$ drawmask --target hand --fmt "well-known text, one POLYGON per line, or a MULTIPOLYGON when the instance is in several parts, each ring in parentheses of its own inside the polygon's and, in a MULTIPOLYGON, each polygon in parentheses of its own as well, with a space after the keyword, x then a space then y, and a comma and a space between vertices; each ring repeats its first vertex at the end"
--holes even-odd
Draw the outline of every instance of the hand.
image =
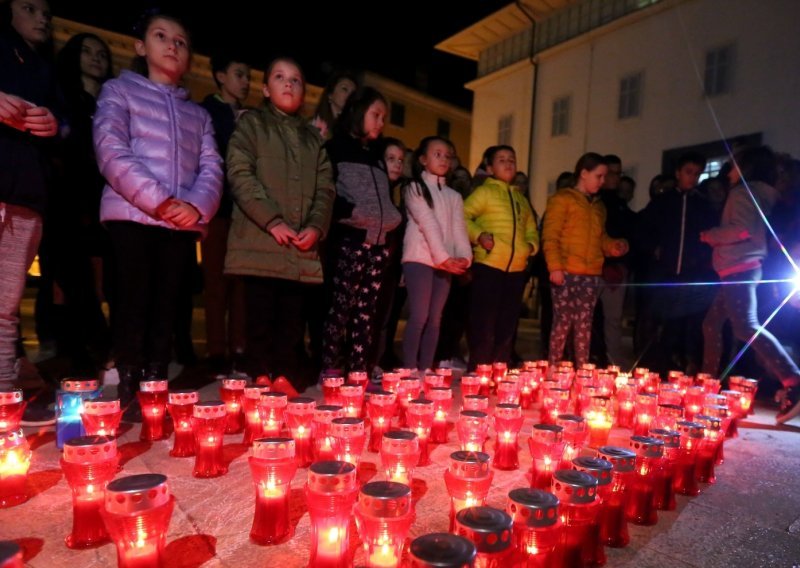
POLYGON ((25 113, 24 120, 24 128, 33 135, 41 137, 51 137, 58 133, 58 125, 56 119, 49 109, 42 107, 29 107, 25 113))
POLYGON ((454 258, 450 257, 439 265, 438 268, 452 274, 459 275, 463 274, 466 270, 467 266, 462 262, 466 259, 454 258))
POLYGON ((298 236, 296 232, 284 222, 279 222, 267 230, 269 233, 276 241, 279 245, 284 246, 292 244, 297 237, 298 236))
POLYGON ((701 242, 709 244, 708 236, 708 232, 706 231, 702 231, 701 233, 700 231, 699 239, 701 242))
POLYGON ((611 255, 614 257, 620 257, 624 255, 628 252, 629 248, 627 241, 623 240, 617 240, 612 244, 611 251, 611 255))
POLYGON ((551 271, 550 274, 549 279, 551 283, 556 286, 560 286, 564 285, 565 281, 565 275, 564 271, 557 270, 555 271, 551 271))
POLYGON ((187 228, 196 224, 200 218, 200 214, 194 206, 184 201, 176 199, 171 199, 161 215, 162 220, 166 221, 180 228, 187 228))
POLYGON ((494 245, 493 234, 484 232, 479 235, 478 240, 478 244, 488 252, 493 249, 494 245))
POLYGON ((320 231, 313 227, 305 227, 291 240, 296 248, 301 251, 306 251, 311 249, 318 241, 321 235, 320 231))
POLYGON ((34 105, 18 97, 6 93, 0 92, 0 122, 6 123, 10 126, 20 130, 25 130, 24 120, 28 108, 34 105))

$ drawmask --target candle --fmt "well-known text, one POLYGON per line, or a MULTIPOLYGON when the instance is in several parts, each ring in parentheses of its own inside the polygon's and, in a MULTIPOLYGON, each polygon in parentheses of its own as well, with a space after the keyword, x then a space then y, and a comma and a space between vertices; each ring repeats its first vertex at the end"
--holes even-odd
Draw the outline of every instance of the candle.
POLYGON ((107 485, 105 493, 105 503, 101 513, 109 534, 117 549, 118 567, 123 568, 151 568, 162 565, 168 527, 174 504, 174 499, 170 493, 166 476, 159 474, 140 474, 116 479, 107 485))
POLYGON ((0 433, 0 508, 7 508, 25 502, 28 498, 26 487, 27 475, 30 466, 32 453, 22 430, 13 431, 0 433))
POLYGON ((650 437, 661 440, 664 444, 661 466, 655 475, 653 505, 660 510, 674 510, 676 506, 675 493, 673 487, 678 455, 680 451, 680 435, 678 431, 660 428, 650 429, 650 437))
POLYGON ((491 393, 491 386, 492 366, 489 364, 478 364, 476 367, 475 372, 480 379, 479 394, 488 397, 491 393))
POLYGON ((393 481, 410 485, 414 468, 419 460, 419 443, 416 433, 408 431, 394 430, 384 434, 381 446, 381 461, 386 480, 393 481))
POLYGON ((145 441, 154 441, 166 438, 166 434, 164 424, 166 413, 166 408, 168 401, 168 384, 166 380, 140 381, 140 390, 137 394, 142 413, 142 428, 140 432, 140 440, 145 441))
POLYGON ((506 562, 511 561, 512 525, 512 518, 504 511, 490 507, 479 506, 462 509, 456 516, 456 524, 455 533, 471 541, 477 549, 476 566, 488 568, 504 568, 506 562))
POLYGON ((406 427, 407 423, 406 412, 410 401, 418 398, 422 388, 421 381, 415 377, 405 377, 400 380, 397 395, 399 424, 406 427))
POLYGON ((344 377, 338 376, 323 376, 322 379, 323 404, 331 406, 342 406, 342 401, 340 395, 340 388, 344 383, 344 377))
POLYGON ((243 379, 237 379, 223 378, 221 384, 219 392, 220 398, 225 405, 227 419, 226 421, 225 434, 237 434, 243 432, 245 424, 245 420, 242 407, 243 403, 244 391, 247 381, 243 379))
POLYGON ((630 484, 628 499, 626 506, 626 517, 629 522, 639 525, 647 526, 656 525, 658 518, 657 511, 654 505, 654 497, 656 480, 660 473, 664 442, 654 438, 642 436, 632 436, 630 440, 631 449, 636 453, 635 474, 630 484))
POLYGON ((482 395, 469 395, 462 398, 462 410, 476 411, 488 413, 489 403, 489 397, 482 395))
POLYGON ((452 389, 449 387, 432 387, 427 396, 433 402, 435 410, 431 432, 430 441, 436 443, 447 443, 447 429, 448 417, 452 407, 452 389))
POLYGON ((108 541, 109 537, 100 514, 103 504, 105 487, 113 478, 117 472, 118 462, 116 439, 100 436, 86 436, 71 439, 65 443, 61 466, 72 493, 73 519, 72 532, 64 539, 67 547, 75 549, 87 548, 108 541))
POLYGON ((338 461, 324 461, 311 464, 306 485, 306 496, 311 524, 311 542, 309 566, 316 568, 345 568, 352 565, 349 550, 349 527, 352 510, 357 494, 356 469, 352 464, 338 461))
POLYGON ((190 457, 195 455, 195 443, 192 425, 193 408, 200 398, 197 390, 176 390, 168 393, 168 410, 172 419, 175 435, 173 447, 170 451, 169 455, 175 457, 190 457))
POLYGON ((396 395, 392 392, 385 390, 372 393, 367 404, 367 411, 371 426, 369 444, 368 448, 370 452, 379 452, 383 436, 391 428, 391 420, 395 412, 395 407, 396 395))
POLYGON ((2 388, 0 391, 0 433, 11 431, 15 431, 19 429, 21 420, 26 404, 23 398, 23 390, 15 388, 2 388))
POLYGON ((461 450, 451 453, 449 466, 444 475, 445 484, 450 498, 450 531, 454 531, 456 514, 464 508, 480 505, 484 505, 492 482, 494 473, 489 466, 489 455, 482 452, 469 452, 461 450))
POLYGON ((553 387, 548 387, 543 393, 542 406, 540 410, 540 423, 547 424, 551 424, 555 423, 558 416, 569 412, 571 404, 570 393, 569 388, 553 387))
POLYGON ((432 388, 444 386, 444 375, 439 375, 441 374, 426 372, 423 378, 423 391, 426 398, 432 388))
POLYGON ((704 426, 699 423, 687 421, 679 421, 676 426, 680 436, 680 446, 676 460, 673 487, 676 493, 692 496, 697 496, 700 492, 696 477, 696 464, 697 452, 704 436, 704 426))
POLYGON ((271 545, 283 542, 291 537, 291 532, 289 504, 290 485, 298 467, 295 458, 295 441, 291 438, 261 438, 254 441, 249 463, 255 487, 255 512, 250 537, 253 542, 263 545, 271 545))
POLYGON ((459 442, 462 450, 475 452, 484 450, 484 444, 487 437, 489 426, 488 413, 477 411, 464 410, 460 414, 456 427, 459 442))
POLYGON ((342 385, 339 390, 339 394, 342 405, 344 408, 345 416, 355 418, 361 418, 364 401, 364 387, 360 385, 342 385))
POLYGON ((417 434, 420 452, 418 461, 416 465, 420 467, 430 465, 430 461, 428 449, 428 444, 434 419, 435 407, 433 401, 425 399, 416 399, 409 401, 406 414, 407 425, 409 429, 417 434))
POLYGON ((84 400, 94 399, 99 395, 98 380, 63 379, 61 383, 61 387, 56 394, 56 445, 58 449, 62 449, 65 441, 71 438, 86 435, 80 416, 84 400))
POLYGON ((607 444, 608 439, 613 423, 613 402, 610 398, 601 396, 593 396, 590 400, 587 408, 584 414, 586 421, 589 439, 588 444, 590 448, 598 448, 607 444))
POLYGON ((561 536, 562 528, 559 517, 559 501, 552 493, 537 489, 518 488, 509 491, 506 512, 512 517, 512 545, 516 552, 518 560, 514 565, 532 568, 547 568, 556 564, 556 555, 561 536))
POLYGON ((493 464, 494 468, 502 470, 514 470, 519 467, 518 448, 518 436, 524 420, 521 406, 517 404, 497 404, 493 418, 494 429, 496 433, 493 464))
POLYGON ((635 413, 633 433, 638 436, 645 436, 649 431, 652 422, 657 413, 657 395, 649 393, 641 393, 637 395, 635 405, 635 413))
POLYGON ((368 386, 369 380, 369 374, 365 371, 350 371, 348 374, 346 384, 354 386, 362 386, 362 392, 366 392, 368 386))
POLYGON ((453 374, 453 369, 448 367, 438 367, 435 369, 435 373, 443 378, 443 383, 442 381, 441 387, 450 388, 452 384, 453 374))
MULTIPOLYGON (((724 461, 724 440, 730 428, 732 417, 730 410, 725 404, 711 404, 707 401, 702 410, 702 415, 713 418, 719 421, 720 436, 714 435, 714 438, 718 438, 714 460, 715 465, 721 465, 724 461)), ((722 395, 712 395, 718 397, 722 395)), ((700 418, 696 418, 701 422, 700 418)))
POLYGON ((312 426, 312 439, 313 457, 314 461, 329 461, 335 459, 334 440, 330 433, 330 424, 334 419, 344 417, 344 407, 335 405, 320 405, 315 408, 312 426))
POLYGON ((364 420, 360 418, 346 417, 342 417, 333 419, 330 425, 330 435, 333 441, 333 453, 336 460, 350 463, 357 467, 359 463, 366 441, 364 424, 364 420))
POLYGON ((718 452, 724 438, 724 435, 721 430, 721 420, 715 417, 700 414, 695 417, 696 422, 700 424, 704 427, 704 435, 703 439, 699 441, 699 446, 696 456, 696 476, 698 481, 705 483, 713 484, 716 480, 715 471, 715 463, 718 452))
POLYGON ((393 568, 398 566, 402 555, 404 544, 414 518, 410 488, 404 484, 392 482, 372 482, 364 485, 360 492, 355 510, 355 518, 367 563, 367 568, 393 568))
POLYGON ((519 384, 514 381, 505 380, 497 383, 497 404, 519 404, 520 398, 519 384))
POLYGON ((596 499, 597 479, 585 472, 561 469, 555 472, 551 492, 559 499, 561 519, 564 526, 562 534, 561 547, 563 558, 563 566, 590 566, 596 555, 596 540, 593 536, 597 534, 600 508, 600 502, 596 499))
POLYGON ((385 372, 382 377, 382 381, 381 385, 383 391, 389 392, 397 394, 398 388, 399 383, 401 378, 400 373, 394 372, 385 372))
POLYGON ((551 485, 553 472, 558 469, 564 456, 565 444, 563 437, 563 428, 557 425, 549 424, 536 424, 532 426, 531 437, 528 441, 530 452, 532 457, 531 488, 538 489, 549 489, 551 485))
POLYGON ((409 568, 461 568, 473 566, 477 553, 475 545, 467 539, 450 533, 431 533, 416 538, 411 543, 409 550, 409 568))
POLYGON ((192 475, 199 478, 209 478, 221 476, 228 472, 228 468, 223 459, 223 439, 229 415, 226 410, 226 405, 220 401, 201 402, 194 405, 192 422, 195 441, 195 464, 192 475))
POLYGON ((288 399, 284 415, 284 419, 291 435, 295 442, 295 456, 299 467, 308 467, 313 460, 313 453, 311 440, 312 426, 316 404, 314 399, 306 397, 295 397, 288 399))
POLYGON ((100 398, 91 400, 85 400, 82 405, 81 418, 86 434, 90 436, 116 436, 122 415, 119 399, 105 399, 100 398))
POLYGON ((599 504, 597 521, 592 529, 587 529, 585 536, 584 551, 591 557, 588 565, 597 566, 605 565, 607 559, 604 548, 604 544, 601 538, 601 522, 607 501, 611 492, 612 472, 613 466, 611 462, 599 457, 581 456, 573 460, 573 468, 577 471, 587 473, 597 480, 597 490, 596 499, 599 504))
POLYGON ((263 436, 263 430, 258 408, 262 394, 270 392, 269 387, 257 385, 245 386, 242 401, 242 411, 245 421, 245 425, 243 439, 243 444, 250 446, 255 438, 263 436))
POLYGON ((288 397, 285 393, 271 392, 262 392, 257 405, 258 412, 262 430, 261 435, 264 437, 280 437, 284 420, 284 413, 288 403, 288 397))
POLYGON ((478 395, 480 390, 482 378, 474 373, 465 373, 461 379, 461 389, 462 397, 465 398, 471 395, 478 395))
POLYGON ((613 468, 611 476, 611 482, 605 491, 599 516, 600 534, 600 542, 606 546, 620 548, 627 546, 630 540, 625 512, 626 491, 632 480, 634 473, 636 454, 627 449, 610 446, 605 446, 598 449, 597 456, 611 463, 613 468))

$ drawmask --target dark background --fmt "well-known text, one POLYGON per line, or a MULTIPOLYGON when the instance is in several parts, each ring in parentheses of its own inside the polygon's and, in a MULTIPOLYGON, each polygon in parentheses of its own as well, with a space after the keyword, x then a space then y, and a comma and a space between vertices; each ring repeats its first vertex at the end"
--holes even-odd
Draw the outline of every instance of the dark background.
POLYGON ((288 1, 229 0, 196 2, 124 0, 120 2, 89 0, 50 0, 54 15, 122 33, 131 34, 133 26, 145 9, 158 6, 181 17, 189 27, 195 51, 209 56, 218 47, 239 49, 247 62, 260 69, 276 55, 289 55, 297 59, 312 84, 324 85, 330 72, 335 69, 370 70, 465 108, 471 107, 472 95, 463 85, 476 77, 476 63, 434 50, 435 44, 508 4, 510 0, 438 0, 394 2, 380 0, 371 2, 339 0, 318 2, 288 1))

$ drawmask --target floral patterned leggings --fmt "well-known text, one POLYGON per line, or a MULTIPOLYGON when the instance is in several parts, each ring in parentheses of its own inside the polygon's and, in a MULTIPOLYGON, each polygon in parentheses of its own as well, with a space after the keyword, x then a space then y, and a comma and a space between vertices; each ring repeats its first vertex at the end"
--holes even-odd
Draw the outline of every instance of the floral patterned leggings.
POLYGON ((570 331, 572 330, 575 356, 577 367, 588 362, 592 323, 594 309, 601 290, 600 284, 601 280, 599 276, 574 275, 565 273, 565 282, 562 286, 551 285, 551 292, 553 307, 553 324, 549 347, 549 360, 552 365, 561 360, 570 331))

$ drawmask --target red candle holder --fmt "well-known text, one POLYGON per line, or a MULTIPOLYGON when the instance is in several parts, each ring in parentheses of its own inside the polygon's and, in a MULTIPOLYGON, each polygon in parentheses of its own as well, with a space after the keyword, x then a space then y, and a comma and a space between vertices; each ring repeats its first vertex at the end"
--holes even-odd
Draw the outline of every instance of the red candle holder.
POLYGON ((557 367, 553 375, 553 379, 557 384, 557 388, 568 389, 572 387, 573 380, 575 375, 574 371, 568 367, 557 367))
POLYGON ((331 406, 343 406, 340 394, 340 389, 344 384, 345 379, 339 376, 322 377, 322 384, 323 404, 331 406))
POLYGON ((236 434, 244 432, 245 420, 243 409, 244 390, 247 384, 246 379, 224 378, 219 390, 220 398, 225 405, 227 418, 225 429, 225 434, 236 434))
POLYGON ((359 385, 344 385, 340 387, 340 399, 344 408, 345 416, 353 418, 361 418, 364 401, 364 388, 359 385))
POLYGON ((391 427, 391 420, 395 413, 396 401, 396 396, 392 391, 382 390, 371 394, 367 404, 367 411, 371 426, 369 444, 368 450, 375 453, 379 452, 383 436, 391 427))
POLYGON ((107 531, 117 550, 118 568, 151 568, 163 565, 167 531, 174 506, 174 499, 170 493, 166 476, 159 474, 142 474, 120 478, 110 482, 106 487, 104 507, 101 512, 107 531))
POLYGON ((543 392, 542 407, 540 411, 540 423, 547 424, 551 424, 556 423, 557 415, 569 413, 571 405, 570 390, 567 388, 555 387, 557 388, 549 388, 543 392))
POLYGON ((725 396, 726 400, 725 406, 730 410, 730 420, 728 423, 728 427, 725 433, 727 438, 733 438, 738 437, 738 421, 745 416, 747 411, 743 409, 742 402, 745 397, 742 392, 735 390, 723 390, 719 393, 725 396))
POLYGON ((557 563, 557 551, 561 537, 562 527, 558 516, 559 501, 553 494, 539 489, 518 488, 509 491, 506 512, 511 516, 513 524, 512 533, 512 544, 516 557, 511 565, 529 568, 549 568, 557 563))
POLYGON ((99 397, 98 379, 82 379, 66 378, 61 380, 61 387, 56 394, 56 446, 59 450, 63 448, 64 442, 74 437, 82 436, 86 434, 80 415, 85 401, 99 397))
POLYGON ((426 399, 416 399, 409 402, 406 412, 407 426, 410 430, 416 433, 419 441, 420 455, 417 464, 418 467, 428 466, 431 463, 429 455, 428 445, 434 420, 435 408, 433 401, 426 399))
POLYGON ((435 373, 443 377, 443 384, 439 386, 450 388, 452 386, 453 374, 453 369, 446 367, 438 367, 435 369, 435 373))
POLYGON ((312 426, 312 444, 314 461, 330 461, 335 460, 335 451, 334 446, 335 442, 330 432, 330 424, 335 418, 344 418, 344 407, 333 405, 319 405, 315 408, 312 426))
POLYGON ((483 412, 488 414, 489 404, 489 397, 482 395, 469 395, 463 397, 462 404, 462 410, 475 411, 483 412))
POLYGON ((484 412, 467 410, 463 410, 460 415, 456 425, 456 429, 461 449, 465 451, 474 451, 472 452, 484 451, 485 442, 488 434, 489 425, 488 414, 484 412))
POLYGON ((633 433, 638 436, 646 436, 650 429, 654 418, 657 414, 657 395, 650 393, 641 393, 637 395, 635 405, 635 413, 633 433))
POLYGON ((0 541, 0 568, 24 568, 23 553, 22 548, 16 543, 12 541, 0 541))
POLYGON ((223 459, 223 444, 225 431, 229 416, 226 409, 226 404, 220 401, 196 403, 193 408, 193 417, 192 421, 195 444, 195 463, 192 476, 200 478, 211 478, 223 475, 229 470, 223 459))
POLYGON ((518 445, 519 433, 522 427, 524 419, 521 406, 517 404, 496 404, 493 420, 493 424, 496 434, 494 451, 493 468, 501 470, 515 470, 519 468, 518 445))
POLYGON ((702 386, 690 386, 687 390, 684 396, 683 404, 684 408, 684 419, 691 422, 697 414, 701 414, 704 402, 705 392, 702 386))
POLYGON ((410 485, 414 469, 419 460, 420 451, 418 439, 416 433, 409 431, 394 430, 385 433, 382 439, 381 448, 381 463, 387 480, 410 485))
POLYGON ((423 380, 423 391, 426 397, 432 388, 439 387, 445 387, 444 383, 445 379, 444 375, 436 373, 425 373, 423 380))
POLYGON ((609 435, 614 422, 613 401, 610 397, 594 396, 590 399, 588 406, 584 412, 584 416, 588 432, 588 446, 592 448, 599 448, 607 444, 609 435))
POLYGON ((628 500, 626 504, 626 519, 633 524, 645 526, 655 525, 658 520, 657 510, 654 505, 654 498, 656 482, 660 473, 664 445, 662 441, 654 438, 643 436, 632 436, 630 440, 631 449, 636 453, 635 473, 629 488, 628 500))
POLYGON ((359 493, 358 502, 355 508, 355 520, 362 543, 365 559, 366 568, 393 568, 399 566, 406 538, 414 518, 410 488, 406 485, 393 482, 373 482, 364 485, 359 493))
POLYGON ((105 486, 115 477, 118 466, 117 444, 115 439, 102 436, 86 436, 74 438, 65 442, 63 455, 61 459, 61 466, 72 493, 73 524, 71 533, 65 539, 66 546, 73 549, 88 548, 108 541, 109 537, 103 522, 100 512, 103 507, 105 486))
POLYGON ((26 404, 23 398, 23 392, 21 389, 9 388, 0 389, 0 433, 18 430, 26 404))
POLYGON ((413 377, 403 377, 398 386, 397 400, 399 413, 399 422, 401 426, 407 426, 406 413, 409 401, 417 399, 422 391, 422 384, 419 378, 413 377))
POLYGON ((731 376, 729 379, 730 388, 741 392, 742 394, 741 405, 745 416, 754 412, 753 403, 758 385, 758 380, 746 378, 742 376, 731 376))
POLYGON ((287 407, 288 401, 288 397, 285 393, 269 392, 263 392, 258 402, 257 409, 261 424, 262 431, 261 436, 268 438, 280 437, 282 431, 284 420, 284 413, 287 407))
POLYGON ((696 468, 698 451, 704 436, 704 426, 699 423, 687 421, 679 421, 676 426, 680 436, 680 447, 677 454, 673 488, 676 493, 691 496, 696 496, 701 492, 697 480, 696 468))
POLYGON ((140 381, 140 390, 137 394, 142 413, 142 427, 140 433, 140 441, 155 441, 165 439, 167 435, 164 427, 168 397, 168 382, 164 380, 140 381))
POLYGON ((678 455, 680 451, 680 433, 675 430, 660 428, 650 430, 650 437, 661 440, 664 445, 661 467, 656 474, 654 492, 654 506, 660 510, 674 510, 676 506, 674 487, 674 481, 678 455))
POLYGON ((597 450, 597 456, 613 464, 611 484, 606 489, 599 516, 600 534, 600 543, 613 548, 621 548, 627 546, 630 540, 625 513, 625 506, 627 491, 633 480, 636 455, 629 450, 612 446, 605 446, 597 450))
POLYGON ((349 528, 353 506, 357 495, 356 468, 352 464, 338 461, 324 461, 311 464, 306 485, 306 498, 311 524, 311 545, 309 566, 316 568, 348 568, 353 565, 349 550, 349 528))
POLYGON ((718 393, 721 387, 721 381, 718 379, 713 377, 709 374, 705 373, 697 373, 696 378, 697 383, 702 386, 706 394, 714 394, 718 393))
POLYGON ((584 418, 573 414, 564 414, 556 416, 556 425, 563 429, 563 437, 564 445, 562 457, 560 465, 558 465, 553 469, 571 469, 573 459, 578 456, 586 441, 588 434, 588 430, 586 422, 584 418))
POLYGON ((28 471, 30 467, 32 453, 29 445, 21 429, 0 433, 0 508, 8 508, 27 501, 28 497, 26 486, 28 471))
POLYGON ((600 504, 595 530, 586 532, 587 541, 585 551, 593 551, 591 560, 588 565, 595 566, 604 566, 607 560, 601 535, 601 526, 600 522, 603 518, 605 503, 612 490, 612 463, 603 458, 583 456, 573 459, 573 468, 577 471, 587 473, 597 480, 597 500, 600 504))
POLYGON ((683 419, 684 409, 682 405, 666 404, 659 404, 656 416, 651 423, 650 432, 654 429, 658 429, 675 430, 677 422, 683 419))
POLYGON ((293 438, 261 438, 254 440, 249 463, 255 489, 255 511, 249 539, 260 545, 274 545, 285 541, 293 534, 290 522, 290 486, 297 469, 295 457, 295 443, 293 438))
POLYGON ((330 425, 330 434, 333 440, 334 455, 336 460, 353 464, 354 466, 358 467, 365 444, 366 440, 364 422, 362 418, 344 417, 333 419, 330 425))
POLYGON ((116 436, 121 421, 122 415, 120 403, 120 399, 91 399, 83 402, 81 413, 81 419, 87 436, 116 436))
POLYGON ((242 402, 243 413, 245 420, 245 426, 243 440, 244 444, 250 446, 255 439, 263 436, 263 430, 260 416, 258 411, 261 395, 270 392, 269 387, 255 385, 253 386, 245 386, 242 402))
POLYGON ((316 400, 306 397, 296 397, 288 400, 284 415, 284 419, 291 435, 295 442, 295 454, 298 466, 304 468, 309 466, 313 462, 312 433, 312 427, 316 405, 316 400))
POLYGON ((702 414, 719 420, 720 424, 720 428, 722 435, 719 443, 717 447, 717 453, 715 457, 715 465, 721 465, 724 461, 724 440, 727 436, 732 419, 732 415, 728 407, 723 404, 713 404, 715 405, 706 404, 703 408, 702 414))
POLYGON ((489 397, 491 393, 492 381, 492 366, 489 364, 478 364, 475 369, 475 373, 480 379, 480 383, 479 394, 489 397))
POLYGON ((563 438, 563 427, 552 424, 536 424, 532 426, 531 437, 528 441, 530 452, 532 457, 531 488, 545 490, 551 488, 553 473, 560 467, 565 448, 565 442, 563 438))
POLYGON ((382 390, 388 392, 392 393, 397 394, 399 384, 401 377, 400 373, 394 372, 384 372, 381 382, 382 390))
POLYGON ((562 566, 590 566, 595 557, 600 507, 600 501, 596 499, 597 479, 584 472, 563 469, 557 471, 553 477, 552 492, 560 502, 560 513, 563 527, 561 546, 563 562, 562 566))
POLYGON ((454 531, 456 514, 463 509, 480 505, 484 505, 493 479, 493 472, 489 466, 489 455, 483 452, 456 451, 450 454, 449 466, 444 475, 445 484, 450 498, 450 531, 454 531))
POLYGON ((346 384, 353 386, 362 386, 362 392, 366 392, 367 386, 368 388, 369 378, 367 371, 350 371, 348 374, 346 384))
POLYGON ((508 368, 506 363, 497 361, 492 363, 492 378, 495 385, 506 378, 508 372, 508 368))
POLYGON ((618 404, 616 419, 616 423, 618 427, 632 429, 634 424, 636 388, 634 384, 625 383, 617 385, 617 391, 616 396, 618 404))
POLYGON ((479 506, 462 509, 456 516, 456 526, 455 533, 469 540, 475 545, 477 552, 475 566, 482 568, 506 568, 506 563, 510 561, 513 553, 512 544, 512 518, 504 511, 490 507, 479 506))
POLYGON ((695 417, 696 422, 702 424, 704 428, 704 436, 699 445, 696 460, 696 476, 698 481, 705 483, 713 484, 716 482, 715 465, 719 451, 724 439, 724 433, 721 428, 721 420, 718 418, 700 414, 695 417))
POLYGON ((666 405, 681 406, 683 396, 682 392, 671 384, 667 383, 660 383, 658 391, 658 405, 666 405))
POLYGON ((460 383, 462 398, 472 395, 478 395, 480 392, 482 378, 478 375, 474 373, 466 373, 462 375, 460 383))
POLYGON ((429 392, 427 396, 434 403, 434 414, 433 425, 431 429, 431 434, 430 441, 434 443, 447 443, 447 427, 448 417, 452 408, 453 393, 451 388, 447 387, 434 387, 429 392))
POLYGON ((612 396, 616 390, 616 374, 609 371, 600 371, 597 375, 597 382, 601 392, 601 396, 612 396))
POLYGON ((465 538, 448 533, 431 533, 416 538, 411 543, 409 550, 409 558, 408 562, 409 568, 465 568, 474 566, 477 553, 475 546, 472 542, 465 538))
POLYGON ((199 393, 195 390, 177 390, 168 393, 168 410, 173 422, 175 437, 173 446, 168 455, 175 457, 191 457, 195 455, 195 442, 192 423, 194 405, 199 401, 199 393))
POLYGON ((524 370, 520 372, 520 404, 524 410, 530 409, 533 403, 538 386, 537 376, 535 371, 529 370, 524 370))

